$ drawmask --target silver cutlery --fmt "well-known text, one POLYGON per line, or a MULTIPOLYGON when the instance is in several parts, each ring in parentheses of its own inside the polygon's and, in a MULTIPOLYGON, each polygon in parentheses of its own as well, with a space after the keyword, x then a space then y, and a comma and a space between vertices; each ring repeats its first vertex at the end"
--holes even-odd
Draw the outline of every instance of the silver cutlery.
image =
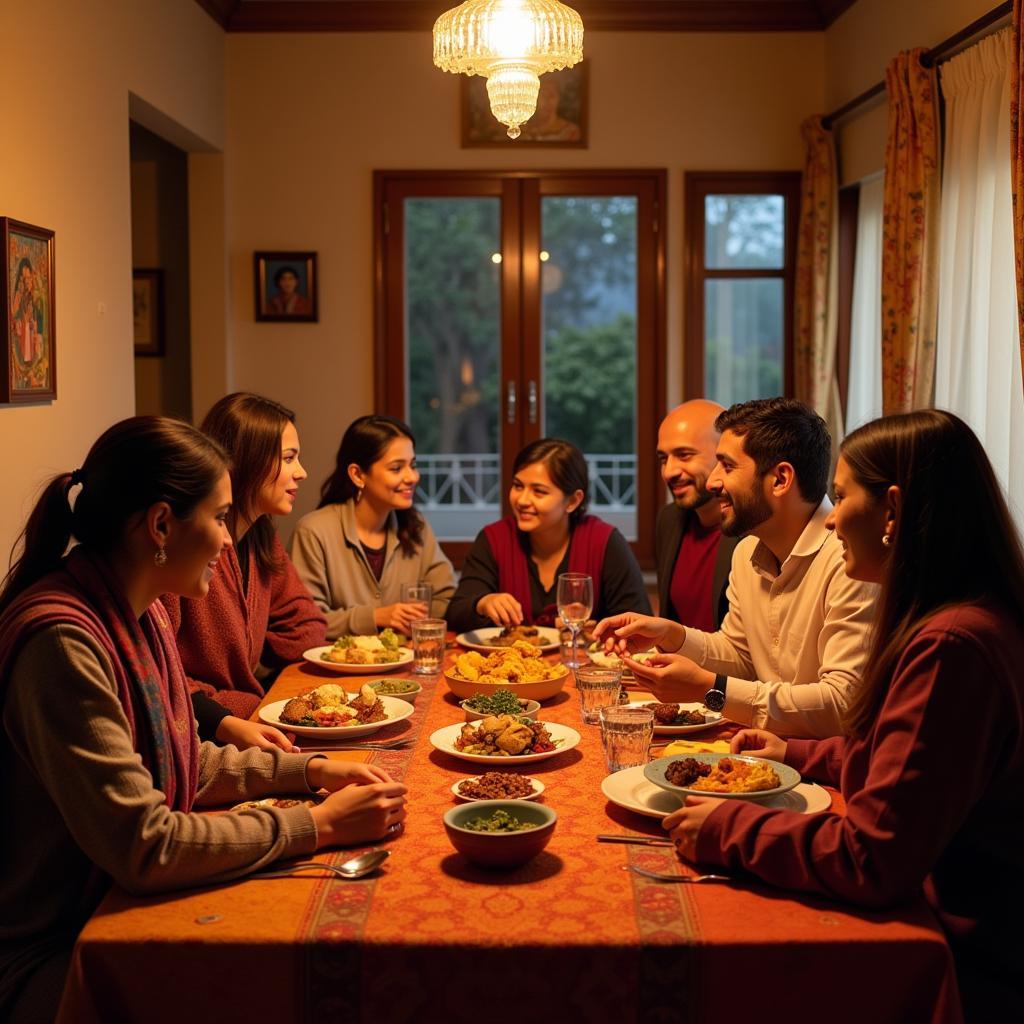
POLYGON ((629 863, 628 869, 642 876, 661 882, 676 884, 685 884, 707 882, 729 882, 733 881, 730 877, 714 874, 706 874, 693 876, 657 873, 629 863))
POLYGON ((597 835, 597 842, 643 845, 652 846, 671 847, 675 845, 673 840, 668 838, 633 835, 627 835, 610 834, 606 835, 597 835))
POLYGON ((355 879, 360 878, 372 872, 390 856, 390 850, 373 850, 352 858, 338 866, 321 862, 297 862, 280 868, 256 872, 248 877, 256 879, 280 878, 293 876, 298 872, 313 870, 324 871, 344 879, 355 879))
POLYGON ((299 746, 302 753, 327 753, 337 751, 368 750, 387 750, 400 749, 408 745, 411 741, 404 739, 375 743, 327 745, 321 745, 313 747, 299 746))

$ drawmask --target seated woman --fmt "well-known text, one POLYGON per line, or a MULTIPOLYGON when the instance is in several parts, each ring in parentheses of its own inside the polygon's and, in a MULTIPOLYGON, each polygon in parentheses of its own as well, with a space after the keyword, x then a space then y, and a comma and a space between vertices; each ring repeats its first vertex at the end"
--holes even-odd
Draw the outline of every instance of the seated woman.
POLYGON ((586 512, 589 481, 586 460, 578 448, 564 440, 545 438, 527 445, 515 458, 509 499, 513 514, 484 528, 477 537, 465 561, 459 586, 448 610, 448 625, 459 632, 490 625, 553 624, 556 612, 557 578, 563 572, 580 572, 593 577, 593 615, 598 618, 626 611, 651 611, 641 572, 628 544, 616 528, 586 512))
POLYGON ((402 583, 426 582, 433 586, 432 617, 444 617, 455 586, 454 572, 428 523, 412 505, 419 477, 415 460, 415 440, 407 424, 388 416, 368 415, 355 420, 346 430, 338 450, 335 470, 322 486, 319 508, 301 519, 291 540, 290 551, 296 570, 327 619, 327 636, 332 639, 345 634, 370 635, 387 626, 407 634, 414 619, 424 617, 424 605, 400 600, 402 583))
POLYGON ((301 659, 304 650, 325 643, 325 622, 295 572, 275 532, 271 516, 290 514, 299 484, 307 475, 299 460, 299 441, 292 412, 269 398, 237 392, 220 399, 210 410, 199 429, 222 446, 230 458, 234 503, 226 519, 234 544, 227 549, 205 600, 188 600, 169 595, 164 602, 178 641, 179 652, 192 689, 211 699, 196 701, 201 736, 239 744, 246 741, 235 735, 244 727, 237 719, 250 717, 265 692, 258 675, 301 659), (229 713, 238 717, 229 722, 222 720, 229 713))
POLYGON ((58 475, 47 486, 24 529, 22 553, 0 589, 0 689, 4 731, 0 751, 0 864, 0 1019, 11 1023, 54 1019, 75 937, 112 882, 138 894, 233 880, 280 858, 306 854, 326 845, 374 842, 395 831, 404 817, 404 788, 377 767, 297 754, 223 748, 198 740, 185 677, 160 595, 169 592, 198 601, 223 569, 232 540, 224 524, 232 498, 223 450, 186 423, 155 417, 137 417, 112 426, 93 446, 79 470, 58 475), (194 808, 284 792, 308 795, 322 787, 332 792, 320 805, 209 815, 192 814, 194 808), (72 538, 79 544, 63 557, 72 538))
POLYGON ((692 799, 663 821, 684 857, 709 867, 748 872, 777 885, 879 909, 925 892, 945 926, 954 954, 968 1020, 1010 1019, 1024 1015, 1024 940, 1019 924, 1024 912, 1024 614, 1024 552, 984 449, 969 428, 951 413, 929 410, 875 420, 847 436, 835 472, 836 503, 829 522, 844 546, 847 575, 882 585, 878 619, 863 685, 848 712, 846 736, 823 740, 783 740, 763 730, 743 730, 732 741, 733 750, 786 762, 806 776, 841 788, 847 814, 800 815, 738 800, 692 799))

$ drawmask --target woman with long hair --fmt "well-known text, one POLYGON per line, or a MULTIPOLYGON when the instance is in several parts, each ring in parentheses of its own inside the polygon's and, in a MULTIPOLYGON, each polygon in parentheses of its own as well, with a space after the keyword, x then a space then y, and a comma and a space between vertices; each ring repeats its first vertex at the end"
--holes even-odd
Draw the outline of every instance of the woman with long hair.
POLYGON ((588 467, 582 452, 568 441, 546 437, 524 447, 515 457, 509 498, 512 514, 480 531, 466 559, 458 588, 449 608, 448 625, 459 631, 493 625, 550 624, 555 620, 557 579, 563 572, 580 572, 593 577, 593 615, 599 618, 625 611, 651 612, 639 566, 626 541, 615 527, 586 512, 589 487, 588 467))
POLYGON ((443 618, 455 587, 454 572, 428 523, 413 505, 418 476, 415 457, 415 438, 406 423, 387 415, 369 415, 358 418, 346 429, 337 452, 335 469, 323 484, 318 509, 300 519, 289 548, 297 572, 327 619, 327 637, 373 634, 386 626, 407 634, 413 620, 428 615, 443 618), (428 582, 433 588, 432 608, 401 599, 402 583, 428 582))
POLYGON ((260 676, 300 659, 304 650, 324 643, 325 621, 297 575, 276 534, 271 517, 290 514, 299 484, 307 475, 299 460, 300 449, 294 413, 273 400, 249 393, 233 393, 216 402, 199 428, 228 452, 234 501, 226 521, 233 541, 204 601, 194 601, 170 595, 165 601, 192 690, 209 699, 197 702, 201 735, 236 743, 287 743, 278 731, 241 722, 252 714, 265 692, 260 676), (237 735, 245 729, 258 731, 252 738, 237 735))
POLYGON ((844 548, 845 570, 850 577, 882 584, 879 612, 864 682, 847 713, 844 736, 823 740, 783 740, 762 730, 744 729, 732 740, 732 750, 785 762, 807 776, 841 788, 847 814, 803 815, 737 800, 693 799, 663 821, 684 857, 704 865, 751 873, 771 883, 878 909, 925 892, 944 924, 956 961, 964 1006, 971 1020, 1011 1019, 1024 1013, 1024 941, 1020 927, 1024 906, 1024 564, 1020 539, 986 454, 967 424, 948 412, 929 410, 882 418, 857 429, 844 440, 835 473, 835 506, 829 520, 844 548))
POLYGON ((154 893, 237 878, 280 858, 308 854, 325 845, 373 842, 396 830, 404 815, 404 788, 375 767, 305 755, 221 747, 198 739, 188 688, 161 593, 200 601, 223 569, 232 541, 225 524, 232 504, 226 457, 220 446, 185 423, 156 417, 136 417, 111 426, 93 445, 80 469, 59 474, 47 484, 23 531, 21 552, 0 588, 0 697, 4 735, 0 748, 0 864, 0 1019, 11 1022, 50 1020, 55 1014, 75 937, 113 881, 134 893, 154 893), (284 792, 308 794, 324 787, 332 793, 320 805, 198 816, 194 808, 284 792))

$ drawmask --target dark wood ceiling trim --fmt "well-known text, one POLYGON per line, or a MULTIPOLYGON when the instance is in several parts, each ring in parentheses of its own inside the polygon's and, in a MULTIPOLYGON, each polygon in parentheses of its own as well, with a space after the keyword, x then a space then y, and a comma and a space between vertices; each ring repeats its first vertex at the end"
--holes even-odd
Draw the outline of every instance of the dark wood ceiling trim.
MULTIPOLYGON (((819 31, 856 0, 628 0, 569 0, 583 17, 587 31, 819 31)), ((241 0, 196 0, 215 17, 214 9, 232 8, 226 20, 221 22, 231 32, 429 31, 439 14, 455 4, 457 0, 388 0, 373 2, 354 0, 261 0, 252 3, 241 0)))
POLYGON ((241 0, 197 0, 198 4, 224 29, 229 29, 232 17, 241 0))

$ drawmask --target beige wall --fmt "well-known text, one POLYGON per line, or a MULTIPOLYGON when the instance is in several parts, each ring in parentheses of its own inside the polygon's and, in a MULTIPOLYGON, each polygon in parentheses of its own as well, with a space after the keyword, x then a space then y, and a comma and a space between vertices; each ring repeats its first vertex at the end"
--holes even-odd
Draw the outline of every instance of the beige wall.
MULTIPOLYGON (((953 35, 996 6, 995 0, 858 0, 824 33, 826 76, 826 110, 835 109, 884 79, 887 64, 900 50, 934 46, 953 35)), ((841 123, 837 131, 842 184, 857 181, 883 167, 887 124, 886 103, 884 94, 841 123)))
POLYGON ((824 104, 824 36, 819 33, 767 34, 591 33, 585 43, 592 65, 589 150, 462 150, 459 145, 459 81, 432 68, 429 35, 405 33, 333 35, 229 35, 227 43, 227 119, 226 182, 234 384, 267 393, 298 410, 304 461, 312 476, 297 502, 298 515, 314 506, 317 487, 330 468, 341 432, 351 419, 373 409, 372 171, 378 169, 605 167, 667 168, 669 173, 668 302, 669 368, 667 402, 681 394, 682 256, 682 175, 685 170, 795 169, 801 167, 800 120, 824 104), (253 322, 252 252, 259 249, 317 249, 321 284, 320 323, 288 325, 253 322), (301 74, 282 76, 267 69, 301 68, 301 74))
POLYGON ((134 412, 131 292, 131 237, 129 167, 129 92, 133 93, 213 148, 224 145, 223 33, 196 4, 170 0, 54 0, 28 5, 0 2, 0 40, 32 39, 34 55, 45 64, 45 72, 25 77, 24 65, 8 58, 0 63, 0 94, 3 98, 4 150, 0 171, 0 213, 56 230, 57 400, 30 406, 0 406, 0 448, 3 452, 3 499, 0 503, 0 562, 2 566, 40 485, 50 473, 79 466, 90 442, 109 424, 134 412))

